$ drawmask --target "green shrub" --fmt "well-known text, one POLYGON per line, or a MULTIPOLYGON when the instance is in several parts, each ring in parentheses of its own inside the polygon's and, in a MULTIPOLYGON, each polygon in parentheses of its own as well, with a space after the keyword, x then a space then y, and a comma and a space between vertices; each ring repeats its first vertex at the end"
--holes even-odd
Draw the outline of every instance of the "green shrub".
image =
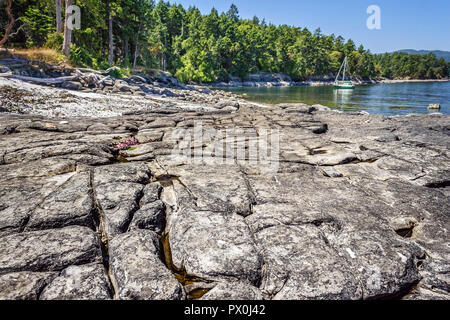
POLYGON ((92 56, 88 50, 82 47, 78 47, 72 43, 70 51, 69 60, 69 61, 73 64, 77 66, 86 67, 92 67, 95 63, 95 58, 93 57, 92 56))
POLYGON ((54 32, 49 34, 46 41, 45 46, 47 48, 53 49, 58 51, 62 51, 62 48, 64 40, 64 36, 62 33, 54 32))
POLYGON ((121 69, 114 69, 109 72, 109 76, 113 77, 111 78, 120 79, 124 77, 124 76, 121 69))
POLYGON ((116 79, 120 79, 125 77, 129 77, 131 74, 131 72, 129 68, 113 68, 109 73, 110 76, 116 79))
POLYGON ((101 70, 106 70, 112 66, 108 63, 109 62, 102 60, 104 61, 101 61, 98 65, 101 70))

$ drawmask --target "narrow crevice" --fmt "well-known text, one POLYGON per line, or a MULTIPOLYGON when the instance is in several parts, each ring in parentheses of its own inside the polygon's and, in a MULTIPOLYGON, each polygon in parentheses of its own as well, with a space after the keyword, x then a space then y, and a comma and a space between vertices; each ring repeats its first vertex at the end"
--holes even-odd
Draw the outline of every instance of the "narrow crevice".
POLYGON ((417 288, 420 282, 420 280, 418 280, 411 283, 404 284, 398 291, 390 294, 381 294, 376 296, 368 297, 364 298, 364 300, 401 300, 406 297, 414 293, 414 292, 417 288))
MULTIPOLYGON (((186 287, 195 283, 211 283, 211 281, 197 277, 188 274, 184 267, 178 268, 173 262, 172 253, 170 243, 169 233, 167 220, 170 214, 171 207, 166 203, 164 203, 166 210, 166 230, 161 235, 159 239, 160 243, 160 259, 166 267, 174 276, 178 282, 182 285, 184 290, 186 291, 186 287)), ((173 181, 175 180, 180 182, 179 177, 170 175, 161 175, 153 178, 155 179, 151 182, 159 182, 163 188, 173 187, 173 181)), ((199 299, 213 288, 206 288, 198 287, 190 292, 186 292, 188 300, 194 300, 199 299)), ((161 198, 160 200, 164 202, 161 198)))
POLYGON ((175 266, 173 262, 170 244, 169 235, 168 233, 164 233, 160 238, 162 254, 163 256, 163 261, 166 266, 174 275, 179 282, 184 286, 203 280, 200 278, 188 275, 184 267, 179 268, 175 266))
POLYGON ((312 130, 313 133, 319 135, 327 133, 329 129, 327 124, 324 124, 318 128, 312 130))
POLYGON ((363 151, 370 151, 375 152, 379 154, 379 159, 383 158, 384 157, 389 157, 396 160, 402 161, 406 163, 414 165, 416 163, 414 163, 409 160, 396 156, 397 155, 387 153, 379 150, 366 147, 362 146, 360 146, 360 150, 363 151))
POLYGON ((416 226, 415 225, 410 227, 405 228, 401 228, 394 231, 398 234, 398 235, 404 238, 412 238, 413 234, 414 234, 414 230, 416 226))
POLYGON ((135 213, 140 210, 140 203, 142 199, 144 196, 144 186, 141 191, 137 194, 135 201, 136 205, 133 208, 129 213, 128 218, 124 225, 122 230, 124 233, 130 231, 130 227, 133 221, 135 213))
POLYGON ((281 292, 283 290, 287 283, 290 278, 290 276, 288 273, 287 276, 283 280, 283 284, 282 284, 280 289, 276 289, 272 292, 266 294, 266 300, 273 300, 275 296, 281 292))
POLYGON ((48 286, 52 281, 50 283, 46 284, 44 284, 37 290, 36 295, 36 299, 37 301, 41 301, 41 298, 42 294, 46 287, 48 287, 48 286))
POLYGON ((253 215, 253 206, 257 204, 255 192, 254 192, 249 180, 248 179, 242 166, 238 164, 236 160, 236 164, 239 168, 239 170, 243 178, 247 192, 247 197, 249 202, 249 206, 248 211, 243 214, 241 214, 237 213, 242 216, 247 217, 251 215, 253 215))
MULTIPOLYGON (((169 233, 164 233, 160 238, 162 260, 167 268, 174 276, 177 280, 183 287, 186 292, 186 286, 188 286, 197 283, 211 283, 211 281, 194 276, 188 274, 183 265, 180 269, 173 263, 171 250, 169 237, 169 233)), ((205 288, 199 287, 187 292, 187 300, 195 300, 199 299, 213 288, 205 288)))
POLYGON ((198 300, 200 299, 206 294, 213 289, 211 288, 197 288, 190 291, 189 292, 187 298, 187 300, 198 300))
POLYGON ((319 148, 315 149, 309 149, 308 151, 309 155, 319 155, 326 154, 329 152, 326 150, 322 150, 319 148))
POLYGON ((435 189, 441 189, 445 188, 450 187, 450 180, 442 180, 444 181, 439 181, 426 184, 425 183, 425 187, 435 189))
MULTIPOLYGON (((244 168, 236 162, 237 166, 238 165, 240 173, 241 173, 244 180, 247 192, 247 197, 249 202, 249 206, 248 211, 244 217, 243 221, 247 227, 250 233, 251 238, 254 245, 258 252, 258 255, 261 260, 261 267, 258 271, 258 279, 254 285, 259 288, 261 287, 263 278, 263 273, 265 262, 264 251, 258 246, 258 242, 255 236, 255 234, 250 227, 246 219, 248 217, 254 214, 254 207, 257 203, 256 199, 256 195, 245 173, 244 168)), ((242 216, 242 214, 238 214, 242 216)))
POLYGON ((153 180, 153 182, 159 182, 163 187, 163 188, 172 186, 174 180, 179 180, 179 177, 174 175, 164 174, 163 175, 155 176, 153 180))
POLYGON ((152 181, 153 182, 159 182, 162 186, 164 188, 169 187, 173 187, 173 182, 176 181, 187 191, 194 201, 195 206, 197 206, 198 197, 194 195, 194 194, 185 183, 182 182, 179 176, 167 174, 162 174, 164 175, 155 176, 152 181))
POLYGON ((121 150, 115 149, 113 148, 112 150, 113 154, 112 152, 113 159, 112 164, 128 163, 129 162, 126 157, 121 154, 120 151, 121 150))
POLYGON ((109 239, 105 227, 105 222, 104 213, 98 201, 95 189, 94 180, 94 170, 89 170, 90 178, 90 188, 94 206, 93 211, 93 215, 97 230, 100 240, 101 251, 102 255, 102 262, 107 276, 109 281, 110 287, 112 291, 110 296, 114 299, 117 299, 118 288, 115 280, 113 276, 110 268, 109 245, 109 239))

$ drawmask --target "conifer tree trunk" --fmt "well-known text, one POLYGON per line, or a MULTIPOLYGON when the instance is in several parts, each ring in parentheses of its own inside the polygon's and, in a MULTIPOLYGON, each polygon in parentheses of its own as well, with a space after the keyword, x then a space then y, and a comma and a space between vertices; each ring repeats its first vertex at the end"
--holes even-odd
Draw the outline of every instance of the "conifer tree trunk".
POLYGON ((70 13, 68 9, 72 4, 72 0, 65 0, 65 7, 66 9, 65 16, 64 35, 63 52, 66 57, 69 57, 70 52, 70 48, 72 40, 72 31, 70 27, 69 26, 69 18, 71 18, 71 11, 70 13))
POLYGON ((133 68, 135 68, 137 63, 137 59, 139 55, 139 36, 142 24, 140 22, 137 34, 135 36, 135 47, 133 63, 133 68))
POLYGON ((125 38, 124 41, 124 62, 126 63, 128 62, 129 52, 129 43, 128 38, 125 38))
POLYGON ((61 6, 61 0, 55 0, 56 21, 56 26, 58 34, 63 32, 62 23, 61 6))
POLYGON ((111 2, 112 1, 108 0, 107 4, 108 20, 108 29, 109 37, 108 35, 109 41, 108 60, 109 65, 111 65, 113 64, 114 56, 114 52, 113 33, 113 22, 111 10, 111 2))

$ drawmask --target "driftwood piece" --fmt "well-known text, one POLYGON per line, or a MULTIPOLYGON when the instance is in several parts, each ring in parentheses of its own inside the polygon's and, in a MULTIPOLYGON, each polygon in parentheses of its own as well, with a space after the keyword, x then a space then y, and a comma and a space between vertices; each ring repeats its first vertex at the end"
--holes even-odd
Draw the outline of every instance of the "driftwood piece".
POLYGON ((8 77, 19 80, 23 81, 39 83, 48 84, 59 84, 64 82, 74 80, 78 78, 78 76, 71 76, 55 78, 41 78, 25 76, 13 75, 9 75, 8 77))
POLYGON ((0 77, 9 77, 13 75, 11 71, 6 71, 8 72, 0 73, 0 77))
POLYGON ((105 70, 94 70, 86 68, 77 68, 76 70, 82 73, 91 73, 99 75, 108 75, 111 71, 115 70, 119 70, 120 72, 120 68, 118 67, 112 67, 105 70))
MULTIPOLYGON (((16 59, 3 59, 6 65, 2 66, 0 63, 0 77, 6 77, 23 81, 49 85, 52 84, 59 84, 63 83, 67 81, 78 81, 84 86, 91 86, 99 88, 104 86, 104 81, 111 79, 108 73, 113 70, 118 69, 117 67, 113 67, 103 71, 98 71, 85 68, 76 68, 74 69, 68 68, 68 70, 72 71, 72 75, 68 76, 53 78, 43 78, 27 76, 17 75, 13 74, 10 68, 8 68, 12 66, 8 63, 20 61, 16 59)), ((31 62, 29 60, 27 66, 31 67, 30 66, 31 62)))
POLYGON ((0 64, 3 65, 10 65, 21 64, 25 65, 29 64, 29 61, 27 60, 12 58, 2 58, 4 59, 0 59, 0 64))
POLYGON ((11 71, 8 67, 2 66, 0 66, 0 77, 8 77, 13 75, 11 71))
POLYGON ((100 75, 103 74, 103 71, 101 71, 85 68, 77 68, 76 70, 80 72, 81 73, 90 73, 88 74, 92 73, 100 75))
POLYGON ((95 73, 87 73, 85 74, 80 72, 78 68, 76 71, 76 72, 78 80, 84 85, 89 86, 99 87, 99 81, 101 80, 101 76, 99 74, 95 73))

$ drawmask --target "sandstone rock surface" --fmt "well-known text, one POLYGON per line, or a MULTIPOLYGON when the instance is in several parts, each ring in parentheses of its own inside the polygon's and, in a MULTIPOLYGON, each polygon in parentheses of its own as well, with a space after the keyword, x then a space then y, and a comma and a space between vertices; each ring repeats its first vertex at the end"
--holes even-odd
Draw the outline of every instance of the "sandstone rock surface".
POLYGON ((334 112, 323 107, 286 104, 265 108, 239 101, 239 108, 229 99, 224 103, 213 101, 220 109, 181 108, 153 101, 153 107, 107 118, 49 118, 37 115, 0 114, 0 299, 352 299, 450 299, 450 294, 450 197, 450 116, 436 114, 410 117, 387 117, 366 114, 334 112), (276 130, 278 141, 276 161, 261 161, 249 152, 269 130, 276 130), (133 137, 139 144, 117 147, 133 137), (193 138, 200 133, 206 138, 200 142, 193 138))

